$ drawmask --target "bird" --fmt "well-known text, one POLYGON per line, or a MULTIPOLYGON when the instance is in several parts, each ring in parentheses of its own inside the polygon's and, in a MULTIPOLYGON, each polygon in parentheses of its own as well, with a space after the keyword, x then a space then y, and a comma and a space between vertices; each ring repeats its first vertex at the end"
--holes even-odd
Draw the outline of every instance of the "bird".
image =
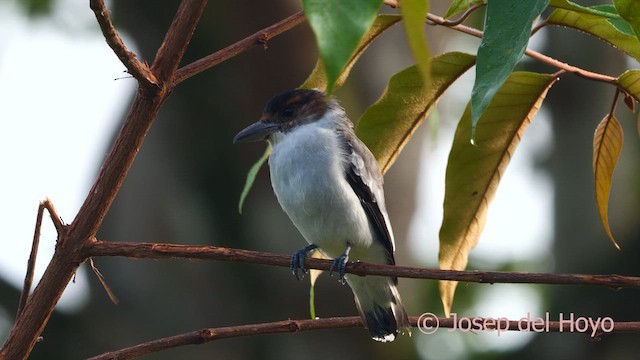
POLYGON ((380 264, 395 265, 394 253, 395 249, 394 237, 385 205, 382 174, 373 154, 355 134, 353 126, 345 111, 334 97, 327 98, 324 92, 317 89, 296 89, 277 94, 267 104, 259 120, 238 133, 232 142, 246 142, 267 141, 272 149, 269 159, 271 183, 279 204, 309 245, 292 254, 290 265, 292 273, 300 280, 306 272, 303 260, 316 249, 325 257, 333 260, 331 270, 339 272, 339 281, 349 285, 354 295, 356 306, 364 325, 374 340, 384 342, 393 341, 399 333, 410 333, 410 324, 397 287, 397 277, 361 276, 344 273, 348 259, 380 264))

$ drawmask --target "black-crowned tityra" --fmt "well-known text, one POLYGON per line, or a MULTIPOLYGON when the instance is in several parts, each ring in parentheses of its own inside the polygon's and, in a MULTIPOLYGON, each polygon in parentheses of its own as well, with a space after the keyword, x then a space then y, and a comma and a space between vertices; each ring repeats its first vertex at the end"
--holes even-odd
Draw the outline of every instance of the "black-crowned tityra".
POLYGON ((355 135, 353 127, 344 110, 335 99, 326 99, 322 91, 298 89, 277 95, 267 105, 259 121, 246 128, 236 135, 233 142, 242 142, 266 140, 272 147, 269 163, 272 186, 281 206, 309 244, 291 257, 291 269, 297 278, 299 269, 305 274, 304 259, 311 250, 317 249, 327 258, 334 259, 332 268, 339 272, 341 282, 346 281, 352 289, 358 310, 373 339, 380 341, 393 341, 399 332, 410 331, 409 321, 397 289, 397 277, 368 276, 364 277, 345 273, 346 260, 353 259, 373 263, 394 265, 394 239, 385 205, 382 176, 375 158, 369 150, 355 135))

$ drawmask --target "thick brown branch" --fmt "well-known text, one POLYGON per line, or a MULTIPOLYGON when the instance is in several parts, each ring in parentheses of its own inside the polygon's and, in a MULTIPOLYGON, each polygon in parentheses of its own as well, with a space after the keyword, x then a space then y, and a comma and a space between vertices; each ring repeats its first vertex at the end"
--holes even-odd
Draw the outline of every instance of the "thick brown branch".
MULTIPOLYGON (((443 270, 416 267, 373 264, 361 262, 348 262, 346 272, 358 275, 370 275, 393 276, 409 278, 448 280, 483 283, 520 283, 603 286, 615 289, 629 287, 640 287, 640 277, 613 275, 558 274, 478 271, 465 271, 443 270)), ((159 259, 176 258, 212 260, 289 267, 290 257, 286 255, 211 246, 200 246, 146 243, 126 243, 95 241, 88 245, 83 251, 85 257, 104 256, 119 256, 135 258, 159 259)), ((329 271, 331 267, 331 261, 322 259, 306 258, 304 267, 329 271)))
MULTIPOLYGON (((41 280, 18 317, 0 353, 0 359, 25 359, 31 351, 38 337, 46 325, 54 307, 77 268, 86 258, 77 252, 92 239, 103 220, 125 178, 160 107, 172 89, 172 78, 184 52, 206 3, 206 0, 183 0, 154 63, 152 70, 161 84, 161 88, 140 86, 124 124, 113 145, 87 197, 67 232, 59 233, 56 251, 41 280)), ((106 8, 105 13, 98 17, 99 22, 106 14, 106 8)))
MULTIPOLYGON (((236 337, 278 333, 292 333, 313 330, 363 327, 360 317, 335 317, 325 319, 289 320, 267 323, 204 329, 152 341, 115 351, 106 353, 91 358, 88 360, 131 359, 168 349, 188 345, 200 344, 222 339, 236 337)), ((413 327, 418 327, 419 331, 425 334, 431 334, 442 328, 446 328, 461 332, 478 331, 524 331, 551 332, 578 332, 597 339, 605 333, 614 332, 640 332, 640 322, 614 322, 611 329, 602 325, 594 327, 588 323, 586 328, 576 321, 547 321, 544 317, 539 317, 545 322, 510 320, 503 318, 498 319, 475 317, 463 318, 437 318, 428 313, 418 317, 410 317, 410 322, 413 327)))
POLYGON ((154 62, 151 69, 158 79, 163 82, 165 87, 173 88, 173 79, 180 62, 189 43, 208 0, 183 0, 166 35, 164 40, 157 52, 154 62))
POLYGON ((247 50, 259 45, 265 45, 268 40, 289 30, 304 22, 305 18, 303 12, 301 11, 284 19, 279 22, 259 31, 252 35, 229 46, 194 62, 179 69, 176 73, 174 84, 175 85, 191 77, 233 57, 247 50))
POLYGON ((143 86, 150 87, 159 85, 156 78, 147 65, 137 59, 136 54, 128 50, 112 24, 108 11, 103 0, 90 0, 90 7, 93 11, 107 43, 125 66, 130 74, 143 86))

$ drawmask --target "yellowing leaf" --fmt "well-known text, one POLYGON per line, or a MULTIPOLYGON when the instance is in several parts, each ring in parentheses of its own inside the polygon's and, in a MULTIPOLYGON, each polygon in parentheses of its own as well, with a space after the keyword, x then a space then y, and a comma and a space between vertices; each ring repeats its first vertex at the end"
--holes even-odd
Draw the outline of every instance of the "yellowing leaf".
POLYGON ((617 80, 618 84, 630 95, 634 97, 636 101, 640 101, 640 70, 628 70, 620 76, 617 80))
POLYGON ((593 145, 593 166, 595 186, 595 191, 598 210, 606 232, 615 247, 619 250, 621 249, 615 240, 610 229, 608 218, 608 204, 611 186, 611 180, 623 143, 623 130, 618 120, 612 115, 607 115, 599 124, 595 131, 593 145))
MULTIPOLYGON (((355 51, 347 63, 344 69, 336 81, 333 88, 334 91, 340 88, 346 80, 353 66, 357 60, 370 44, 386 30, 397 23, 402 19, 399 15, 378 15, 373 24, 362 38, 355 51)), ((322 91, 327 91, 327 78, 322 60, 319 58, 311 74, 300 87, 304 89, 312 89, 316 88, 322 91)))
MULTIPOLYGON (((314 288, 317 278, 322 274, 322 270, 313 269, 309 269, 310 281, 310 295, 309 299, 310 313, 311 320, 316 318, 315 305, 315 292, 314 288)), ((314 250, 311 257, 314 258, 325 259, 325 258, 320 251, 314 250)))
POLYGON ((453 82, 474 64, 475 57, 468 54, 453 52, 434 57, 431 62, 431 86, 423 86, 422 77, 415 66, 410 67, 393 76, 383 94, 376 103, 369 107, 356 126, 356 132, 359 137, 368 147, 377 159, 383 173, 387 171, 421 122, 426 118, 441 96, 453 82))
MULTIPOLYGON (((439 264, 441 269, 462 270, 466 268, 469 252, 477 243, 484 226, 488 208, 495 195, 500 181, 515 150, 525 130, 537 112, 548 90, 557 79, 549 75, 537 74, 525 72, 513 72, 491 101, 480 120, 476 135, 475 146, 470 143, 471 133, 471 109, 468 105, 457 127, 447 166, 445 184, 444 216, 440 234, 439 264)), ((453 281, 439 281, 440 293, 446 316, 450 313, 457 283, 453 281)))

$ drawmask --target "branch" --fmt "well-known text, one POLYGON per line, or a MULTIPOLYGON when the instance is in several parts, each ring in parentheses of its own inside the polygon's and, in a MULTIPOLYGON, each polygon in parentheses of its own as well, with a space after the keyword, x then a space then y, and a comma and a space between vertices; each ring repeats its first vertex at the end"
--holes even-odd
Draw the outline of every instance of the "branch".
MULTIPOLYGON (((374 264, 359 262, 349 262, 346 267, 346 272, 358 275, 394 276, 408 278, 448 280, 482 283, 523 283, 569 285, 603 286, 615 289, 640 287, 640 277, 614 275, 557 274, 479 271, 465 271, 443 270, 415 267, 374 264)), ((82 251, 85 257, 106 256, 119 256, 133 258, 156 259, 195 259, 258 264, 285 267, 289 268, 290 256, 256 251, 209 246, 201 246, 149 243, 136 243, 106 242, 97 240, 87 245, 82 251)), ((324 259, 306 258, 305 267, 309 269, 330 270, 332 262, 324 259)))
MULTIPOLYGON (((55 306, 79 265, 87 259, 77 251, 92 240, 112 203, 141 146, 146 135, 162 104, 173 88, 171 80, 179 63, 207 1, 203 0, 183 0, 156 57, 156 61, 151 69, 161 86, 144 86, 144 80, 137 79, 141 82, 129 113, 96 179, 76 217, 66 231, 58 234, 56 250, 43 276, 18 317, 0 353, 0 359, 26 359, 48 321, 55 306)), ((91 2, 92 9, 98 9, 97 18, 103 29, 108 25, 105 36, 108 42, 113 40, 112 25, 106 22, 107 12, 102 2, 98 0, 91 2)), ((125 46, 120 43, 114 50, 120 57, 125 46)), ((129 61, 132 57, 126 56, 124 60, 129 61)))
POLYGON ((36 261, 39 245, 41 227, 44 210, 47 209, 58 234, 62 233, 64 231, 65 227, 53 205, 49 199, 40 202, 38 209, 31 251, 27 266, 27 270, 24 281, 18 308, 17 315, 18 317, 20 315, 29 297, 31 288, 33 281, 36 261))
POLYGON ((161 81, 165 82, 165 87, 172 89, 174 85, 173 78, 186 50, 208 0, 183 0, 166 35, 164 40, 157 52, 154 62, 151 68, 153 72, 161 81))
POLYGON ((262 334, 285 333, 290 333, 313 330, 362 327, 362 323, 360 317, 340 317, 336 318, 331 318, 311 320, 289 320, 267 323, 203 329, 170 337, 159 339, 116 351, 102 354, 88 359, 88 360, 131 359, 152 353, 172 348, 188 345, 192 345, 205 343, 221 339, 262 334))
POLYGON ((300 11, 295 14, 284 19, 279 22, 261 30, 248 37, 233 44, 225 48, 187 65, 177 70, 174 82, 174 86, 191 77, 254 47, 260 45, 265 45, 271 39, 297 26, 305 21, 304 13, 300 11))
MULTIPOLYGON (((363 326, 361 317, 338 317, 322 319, 290 320, 266 323, 216 328, 209 328, 151 341, 119 350, 105 353, 91 358, 89 360, 131 359, 168 349, 189 345, 200 344, 222 339, 246 336, 279 333, 293 333, 312 330, 347 328, 358 328, 363 326)), ((587 322, 585 327, 577 321, 545 321, 541 324, 538 320, 528 321, 476 317, 464 318, 448 318, 436 317, 430 313, 426 313, 419 317, 410 317, 410 322, 413 327, 418 327, 419 331, 425 334, 433 334, 440 328, 448 328, 452 331, 468 332, 487 331, 524 331, 551 332, 576 332, 585 333, 595 339, 599 339, 602 334, 612 332, 640 332, 640 322, 614 322, 610 331, 602 325, 595 327, 587 322)))
MULTIPOLYGON (((570 65, 538 52, 530 49, 526 49, 525 54, 530 57, 557 68, 577 75, 581 77, 618 86, 616 78, 606 75, 585 70, 575 66, 570 65)), ((473 28, 463 25, 459 25, 449 26, 449 21, 439 16, 428 13, 427 15, 427 19, 436 25, 446 26, 446 27, 480 38, 483 36, 483 32, 473 28)))
POLYGON ((158 81, 147 65, 137 59, 136 54, 127 49, 114 27, 109 16, 109 12, 103 0, 90 0, 90 7, 93 11, 107 43, 127 69, 127 72, 133 76, 142 86, 149 87, 158 87, 158 81))

